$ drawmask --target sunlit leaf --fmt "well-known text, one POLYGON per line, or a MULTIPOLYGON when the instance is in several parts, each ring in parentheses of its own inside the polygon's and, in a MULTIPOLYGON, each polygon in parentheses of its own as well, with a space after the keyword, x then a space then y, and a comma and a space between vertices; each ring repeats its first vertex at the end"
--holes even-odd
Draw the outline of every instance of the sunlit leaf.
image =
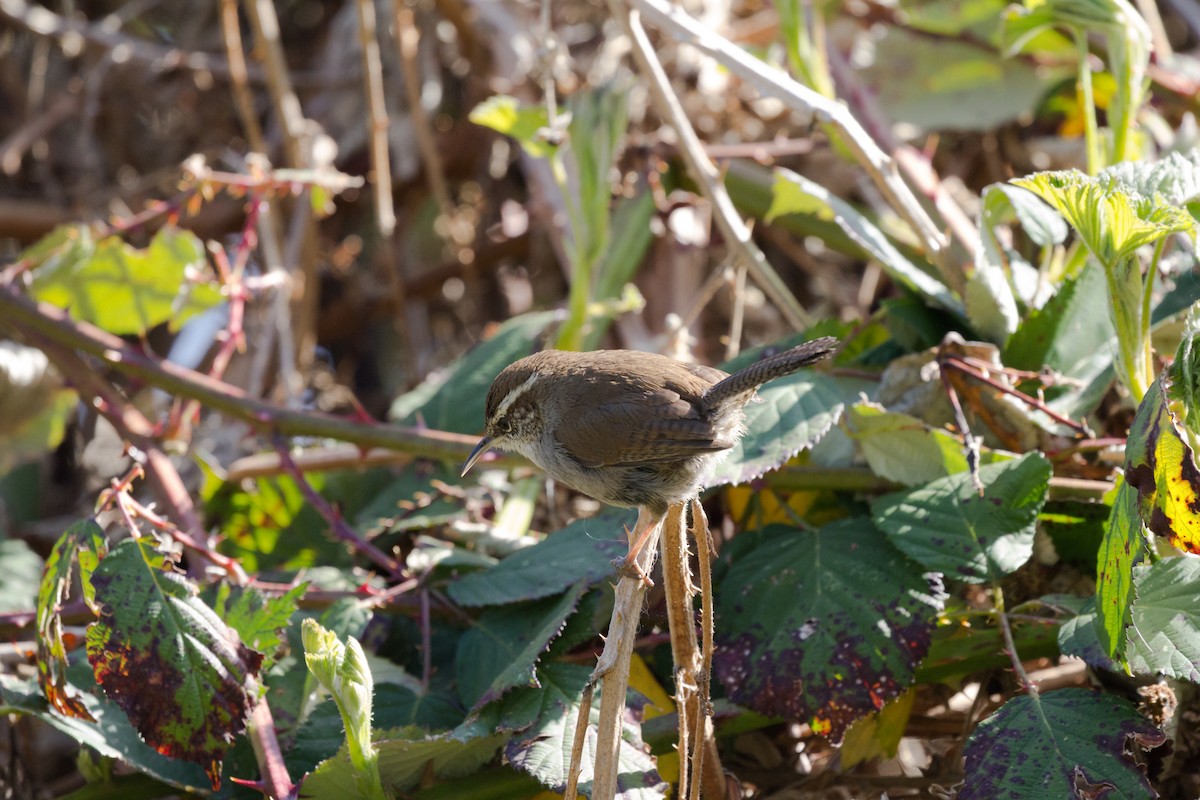
POLYGON ((46 562, 37 596, 38 681, 43 693, 51 706, 63 715, 91 719, 85 707, 67 680, 67 654, 59 609, 71 588, 74 564, 79 563, 80 581, 89 602, 93 599, 92 573, 99 560, 108 551, 102 528, 91 518, 74 523, 66 530, 55 544, 46 562))
POLYGON ((41 245, 28 252, 36 255, 32 275, 31 294, 38 299, 69 310, 73 317, 95 324, 111 333, 143 335, 151 328, 166 322, 175 331, 192 316, 219 303, 221 296, 219 289, 211 284, 194 280, 190 273, 202 273, 206 262, 203 244, 194 234, 169 227, 158 230, 147 249, 136 249, 114 235, 94 242, 85 228, 71 228, 51 235, 52 246, 41 245))
POLYGON ((1130 430, 1126 447, 1125 480, 1138 492, 1138 507, 1143 521, 1152 532, 1169 539, 1172 545, 1189 552, 1200 553, 1200 471, 1197 467, 1193 451, 1181 435, 1178 420, 1166 400, 1167 373, 1163 372, 1144 397, 1130 430))
POLYGON ((489 128, 514 139, 534 158, 547 158, 558 149, 541 133, 548 125, 546 105, 522 104, 515 98, 505 95, 495 95, 482 102, 469 113, 469 121, 489 128))
POLYGON ((960 316, 965 313, 962 303, 945 284, 907 259, 875 225, 852 206, 820 185, 786 169, 777 168, 772 203, 767 215, 768 220, 792 213, 813 214, 822 219, 834 221, 857 243, 878 262, 891 279, 899 285, 924 297, 944 309, 960 316))
POLYGON ((973 583, 997 580, 1021 567, 1032 554, 1034 530, 1038 513, 1044 504, 1052 467, 1040 452, 1032 452, 1019 459, 980 467, 978 477, 984 489, 982 496, 970 473, 959 473, 936 480, 916 489, 887 495, 871 503, 874 521, 904 553, 929 568, 947 573, 950 577, 973 583))
POLYGON ((263 657, 242 644, 237 634, 197 597, 195 588, 181 575, 173 571, 150 541, 143 539, 122 541, 99 564, 91 576, 101 617, 87 629, 87 654, 103 691, 125 711, 146 742, 165 755, 202 764, 216 789, 220 781, 221 760, 236 736, 244 730, 246 717, 257 696, 257 673, 263 657))
POLYGON ((1133 566, 1142 556, 1144 549, 1141 518, 1138 513, 1137 489, 1122 479, 1116 487, 1111 510, 1097 560, 1097 582, 1096 599, 1098 610, 1098 636, 1107 656, 1122 661, 1126 639, 1125 630, 1130 622, 1133 599, 1132 572, 1133 566))

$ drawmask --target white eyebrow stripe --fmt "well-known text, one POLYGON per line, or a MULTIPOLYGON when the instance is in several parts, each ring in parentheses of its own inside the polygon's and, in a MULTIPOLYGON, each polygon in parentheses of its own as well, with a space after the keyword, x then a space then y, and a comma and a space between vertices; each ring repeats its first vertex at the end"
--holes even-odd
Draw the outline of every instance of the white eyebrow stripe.
POLYGON ((509 392, 498 405, 495 415, 496 419, 502 418, 513 404, 537 381, 539 375, 535 372, 530 375, 525 382, 509 392))

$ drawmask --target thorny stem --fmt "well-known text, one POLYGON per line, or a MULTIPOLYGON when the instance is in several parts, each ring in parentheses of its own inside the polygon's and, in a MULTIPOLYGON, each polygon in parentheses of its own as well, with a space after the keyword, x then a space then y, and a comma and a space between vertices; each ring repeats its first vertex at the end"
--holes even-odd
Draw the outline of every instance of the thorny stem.
POLYGON ((383 569, 388 576, 393 577, 401 573, 402 567, 397 561, 384 553, 368 541, 347 524, 342 516, 325 498, 321 496, 297 467, 291 458, 286 440, 281 434, 275 434, 274 443, 284 469, 293 479, 308 501, 329 524, 335 537, 365 555, 372 561, 383 569))
POLYGON ((1029 693, 1034 695, 1038 693, 1037 686, 1031 682, 1021 662, 1012 632, 1009 619, 1005 611, 1003 591, 998 583, 993 583, 993 593, 997 619, 1020 687, 1029 693))

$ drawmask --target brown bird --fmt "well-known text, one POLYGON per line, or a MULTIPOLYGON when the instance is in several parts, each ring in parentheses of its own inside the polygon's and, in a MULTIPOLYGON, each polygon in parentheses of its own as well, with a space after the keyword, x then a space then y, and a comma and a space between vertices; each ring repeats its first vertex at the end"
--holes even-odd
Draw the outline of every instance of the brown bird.
POLYGON ((494 381, 487 396, 485 433, 463 466, 463 475, 492 447, 520 453, 559 482, 610 505, 638 508, 639 514, 623 566, 641 575, 633 561, 670 506, 696 496, 719 459, 736 443, 744 431, 744 407, 763 383, 792 373, 829 355, 839 342, 827 336, 767 357, 731 375, 715 368, 687 364, 662 355, 626 350, 575 352, 548 350, 524 358, 506 367, 494 381))

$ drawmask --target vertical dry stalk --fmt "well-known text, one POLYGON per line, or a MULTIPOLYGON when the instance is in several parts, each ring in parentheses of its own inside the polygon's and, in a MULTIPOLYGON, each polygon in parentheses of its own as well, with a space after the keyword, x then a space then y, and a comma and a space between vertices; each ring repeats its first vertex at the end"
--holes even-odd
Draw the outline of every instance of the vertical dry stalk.
POLYGON ((237 0, 221 0, 221 24, 230 71, 231 87, 235 103, 250 150, 265 153, 266 146, 262 131, 254 107, 253 95, 248 84, 248 75, 244 54, 237 8, 237 0))
POLYGON ((679 798, 688 798, 688 783, 698 783, 698 774, 689 771, 689 757, 693 748, 701 751, 705 732, 698 723, 702 706, 697 679, 700 669, 700 653, 695 630, 692 599, 694 591, 691 581, 684 518, 686 506, 681 504, 678 515, 673 508, 664 529, 662 543, 663 581, 666 603, 675 681, 675 698, 679 721, 678 726, 679 733, 677 747, 680 764, 679 798))
POLYGON ((414 124, 414 130, 430 190, 442 214, 447 215, 453 211, 453 204, 446 180, 442 163, 433 133, 431 122, 422 102, 422 90, 419 57, 420 34, 411 8, 406 4, 406 0, 393 0, 395 31, 403 69, 403 81, 410 114, 414 124))
POLYGON ((389 123, 384 94, 381 57, 377 37, 377 28, 374 0, 357 0, 360 41, 363 63, 364 88, 368 107, 369 125, 368 136, 371 167, 374 177, 373 181, 377 223, 382 237, 390 239, 395 229, 396 221, 393 204, 392 177, 390 162, 388 134, 389 123))
POLYGON ((790 324, 799 331, 811 324, 812 320, 754 242, 749 228, 740 216, 719 177, 717 169, 706 153, 678 99, 671 88, 669 80, 641 24, 638 12, 629 9, 622 0, 607 0, 611 13, 623 28, 632 45, 632 51, 640 73, 646 78, 656 112, 674 128, 679 138, 680 151, 691 175, 697 181, 702 193, 712 206, 715 219, 727 243, 739 262, 745 263, 756 281, 790 324))

